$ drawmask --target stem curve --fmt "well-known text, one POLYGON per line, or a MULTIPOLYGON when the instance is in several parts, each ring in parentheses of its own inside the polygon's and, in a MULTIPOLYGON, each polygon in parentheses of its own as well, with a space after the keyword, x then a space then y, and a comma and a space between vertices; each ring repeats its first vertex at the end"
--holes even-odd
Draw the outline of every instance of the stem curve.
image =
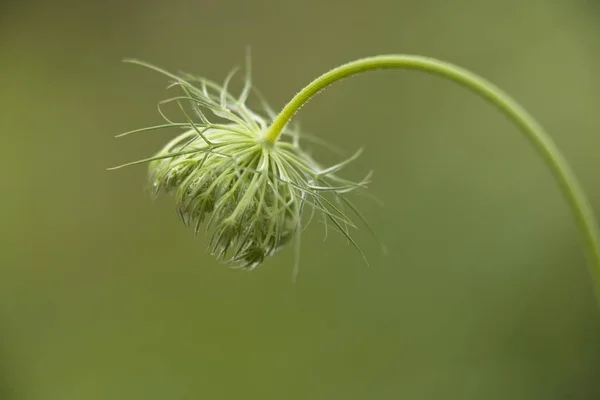
POLYGON ((579 182, 563 155, 550 137, 531 115, 506 93, 487 80, 459 66, 432 58, 413 55, 382 55, 355 60, 337 67, 316 78, 291 99, 273 121, 269 128, 263 133, 263 141, 270 146, 274 144, 289 121, 300 108, 320 91, 337 81, 352 75, 378 69, 397 69, 418 70, 448 79, 474 92, 493 105, 514 122, 542 157, 559 186, 572 211, 589 257, 589 270, 598 304, 600 308, 600 249, 599 240, 600 236, 593 211, 579 182))

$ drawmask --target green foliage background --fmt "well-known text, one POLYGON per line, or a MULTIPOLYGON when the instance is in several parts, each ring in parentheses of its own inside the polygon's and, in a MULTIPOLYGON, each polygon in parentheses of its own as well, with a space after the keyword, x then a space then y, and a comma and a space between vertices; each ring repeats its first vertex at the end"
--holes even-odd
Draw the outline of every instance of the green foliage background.
MULTIPOLYGON (((315 224, 304 236, 300 279, 293 285, 291 248, 250 274, 218 266, 205 251, 206 237, 194 235, 180 224, 168 197, 152 203, 144 190, 146 173, 143 166, 109 173, 104 168, 152 154, 171 134, 159 131, 115 141, 113 135, 160 121, 154 103, 167 96, 164 77, 120 62, 123 57, 137 57, 168 68, 222 80, 231 67, 243 63, 245 45, 253 47, 254 80, 277 109, 313 77, 344 61, 380 53, 417 53, 444 59, 476 71, 512 94, 541 121, 565 152, 600 214, 599 160, 600 133, 600 8, 596 2, 580 0, 481 1, 477 0, 286 1, 278 0, 124 1, 84 2, 19 0, 0 3, 0 399, 158 399, 596 399, 600 398, 600 323, 577 230, 553 180, 529 145, 502 116, 467 91, 436 78, 413 72, 384 71, 356 77, 327 90, 298 114, 305 129, 351 151, 365 144, 365 155, 346 172, 355 178, 374 168, 372 192, 386 203, 384 209, 364 200, 360 206, 390 249, 388 258, 381 256, 365 231, 357 235, 373 265, 367 269, 341 238, 332 236, 324 243, 322 227, 315 224)), ((314 149, 325 164, 338 158, 314 149)))

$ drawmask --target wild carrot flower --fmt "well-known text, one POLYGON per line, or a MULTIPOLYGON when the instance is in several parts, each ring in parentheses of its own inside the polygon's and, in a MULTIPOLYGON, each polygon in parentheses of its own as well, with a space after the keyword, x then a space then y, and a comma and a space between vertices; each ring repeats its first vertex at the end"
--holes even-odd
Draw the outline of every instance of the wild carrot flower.
POLYGON ((171 79, 170 86, 179 88, 181 95, 159 102, 159 111, 166 123, 124 133, 119 137, 138 132, 167 128, 178 128, 184 131, 168 143, 153 157, 120 166, 115 168, 147 162, 149 166, 149 178, 154 194, 167 193, 174 196, 177 212, 184 224, 197 232, 204 229, 210 236, 209 249, 219 260, 239 267, 253 269, 294 239, 299 243, 301 230, 317 214, 327 226, 340 232, 360 251, 349 232, 355 225, 345 210, 364 220, 347 196, 349 192, 365 187, 369 180, 369 176, 357 183, 337 176, 340 170, 359 155, 360 151, 336 165, 322 168, 302 147, 300 141, 312 139, 295 127, 287 127, 282 131, 283 139, 274 142, 264 141, 264 133, 276 115, 252 85, 249 62, 243 88, 237 97, 228 88, 235 71, 229 74, 222 85, 201 77, 185 74, 174 74, 140 61, 126 60, 156 70, 171 79), (181 122, 176 122, 165 116, 160 107, 167 103, 175 103, 179 106, 181 122), (252 94, 260 104, 259 110, 251 109, 246 103, 252 94))

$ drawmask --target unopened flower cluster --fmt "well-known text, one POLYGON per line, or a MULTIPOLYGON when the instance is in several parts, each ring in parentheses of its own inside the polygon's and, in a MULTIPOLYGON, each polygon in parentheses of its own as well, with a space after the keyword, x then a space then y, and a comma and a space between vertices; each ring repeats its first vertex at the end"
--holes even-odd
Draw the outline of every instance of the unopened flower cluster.
POLYGON ((295 238, 299 240, 300 232, 314 215, 322 217, 322 222, 346 236, 355 245, 348 231, 355 225, 343 210, 348 209, 357 212, 345 194, 365 185, 367 181, 353 182, 338 178, 335 174, 358 154, 332 167, 322 169, 300 146, 300 140, 306 137, 290 126, 284 130, 282 139, 273 144, 264 143, 262 136, 275 114, 252 87, 249 72, 240 95, 235 96, 227 90, 233 74, 229 75, 223 85, 198 77, 185 74, 174 75, 151 65, 135 62, 165 74, 172 79, 171 87, 179 87, 182 95, 160 102, 159 109, 166 123, 161 125, 140 129, 124 134, 171 127, 183 129, 182 133, 170 142, 153 157, 132 163, 149 162, 149 178, 154 194, 164 192, 174 196, 177 212, 184 223, 198 232, 202 229, 209 233, 209 249, 218 259, 245 268, 254 268, 295 238), (168 103, 178 104, 182 122, 175 122, 165 116, 161 107, 168 103), (260 101, 261 114, 251 110, 246 104, 250 93, 260 101))

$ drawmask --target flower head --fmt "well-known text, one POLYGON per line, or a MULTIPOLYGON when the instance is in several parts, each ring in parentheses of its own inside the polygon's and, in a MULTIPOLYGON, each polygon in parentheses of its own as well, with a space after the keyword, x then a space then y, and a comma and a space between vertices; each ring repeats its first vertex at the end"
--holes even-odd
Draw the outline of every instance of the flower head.
POLYGON ((358 156, 360 152, 336 165, 323 169, 300 147, 300 140, 307 137, 291 126, 283 131, 283 139, 272 144, 263 140, 264 133, 275 114, 252 85, 248 66, 244 87, 239 96, 235 96, 227 89, 234 73, 229 74, 223 86, 203 78, 185 74, 176 75, 142 62, 129 60, 167 75, 172 81, 170 87, 178 87, 182 94, 159 103, 159 110, 166 123, 125 133, 119 137, 136 132, 173 127, 182 129, 183 133, 173 139, 153 157, 127 164, 149 163, 149 179, 155 195, 162 192, 174 195, 177 211, 184 224, 198 232, 203 229, 210 234, 209 249, 218 259, 245 268, 254 268, 287 244, 294 238, 299 241, 301 229, 317 214, 322 216, 325 224, 341 232, 360 251, 350 234, 348 229, 356 226, 343 210, 349 209, 363 219, 345 194, 366 185, 368 177, 357 183, 337 177, 337 172, 358 156), (160 107, 167 103, 178 103, 183 122, 175 122, 165 116, 160 107), (251 91, 261 101, 261 112, 252 111, 246 104, 251 91))

